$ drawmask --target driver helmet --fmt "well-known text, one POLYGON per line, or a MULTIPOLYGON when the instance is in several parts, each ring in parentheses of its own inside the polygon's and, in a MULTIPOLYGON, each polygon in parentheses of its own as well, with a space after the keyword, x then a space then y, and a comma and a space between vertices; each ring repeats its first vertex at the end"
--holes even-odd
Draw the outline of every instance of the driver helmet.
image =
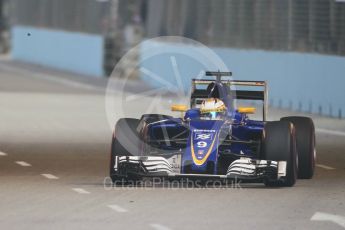
POLYGON ((226 112, 226 107, 223 101, 217 98, 208 98, 201 103, 200 111, 201 115, 201 117, 211 119, 221 119, 225 116, 226 112))

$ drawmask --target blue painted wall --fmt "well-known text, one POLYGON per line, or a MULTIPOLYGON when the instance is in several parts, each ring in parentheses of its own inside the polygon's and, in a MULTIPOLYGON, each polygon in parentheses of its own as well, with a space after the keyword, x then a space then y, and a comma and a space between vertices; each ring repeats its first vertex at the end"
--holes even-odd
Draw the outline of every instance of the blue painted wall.
MULTIPOLYGON (((225 64, 233 73, 234 79, 249 80, 264 80, 268 81, 270 103, 274 106, 281 106, 287 108, 291 106, 293 110, 298 110, 300 106, 303 111, 319 113, 320 108, 323 115, 339 116, 339 110, 342 110, 342 116, 345 117, 345 57, 313 54, 294 53, 253 50, 244 50, 225 48, 213 48, 212 50, 222 59, 225 64)), ((174 55, 182 79, 185 90, 189 89, 191 79, 198 75, 201 70, 213 70, 219 67, 211 63, 208 65, 203 64, 205 57, 201 52, 192 55, 196 49, 206 49, 192 46, 168 43, 156 43, 148 41, 142 45, 141 66, 155 73, 175 85, 177 84, 170 57, 174 55), (155 53, 158 48, 159 52, 154 55, 149 55, 155 53)), ((162 82, 153 81, 149 76, 142 73, 141 77, 146 81, 157 87, 162 87, 162 82)))
POLYGON ((103 69, 104 47, 103 43, 105 39, 100 35, 95 35, 62 31, 22 26, 14 26, 12 29, 12 58, 16 60, 20 60, 70 71, 83 74, 98 76, 102 76, 104 72, 103 69))

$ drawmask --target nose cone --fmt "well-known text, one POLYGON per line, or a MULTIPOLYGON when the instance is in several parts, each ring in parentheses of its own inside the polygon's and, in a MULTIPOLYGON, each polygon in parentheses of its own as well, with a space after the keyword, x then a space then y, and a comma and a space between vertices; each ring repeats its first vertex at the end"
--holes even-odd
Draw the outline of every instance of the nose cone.
POLYGON ((190 123, 190 135, 189 133, 188 143, 185 154, 183 155, 182 162, 182 173, 205 173, 216 174, 217 154, 219 138, 219 131, 225 121, 215 120, 191 120, 190 123), (212 166, 210 169, 210 164, 212 166))

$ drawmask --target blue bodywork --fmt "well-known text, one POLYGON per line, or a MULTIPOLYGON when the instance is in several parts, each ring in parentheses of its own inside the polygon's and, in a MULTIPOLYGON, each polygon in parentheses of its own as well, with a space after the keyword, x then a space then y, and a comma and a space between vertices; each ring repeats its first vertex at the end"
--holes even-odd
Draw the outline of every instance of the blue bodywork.
POLYGON ((223 101, 227 108, 227 112, 223 119, 219 120, 212 120, 202 119, 198 108, 192 108, 186 111, 183 118, 178 118, 168 117, 158 122, 148 123, 145 136, 147 141, 159 149, 170 151, 181 151, 182 158, 181 165, 181 173, 186 174, 223 174, 231 162, 241 157, 245 157, 259 159, 260 151, 260 143, 265 122, 252 120, 244 113, 240 113, 233 105, 233 101, 228 87, 220 82, 215 82, 218 92, 217 97, 223 101))

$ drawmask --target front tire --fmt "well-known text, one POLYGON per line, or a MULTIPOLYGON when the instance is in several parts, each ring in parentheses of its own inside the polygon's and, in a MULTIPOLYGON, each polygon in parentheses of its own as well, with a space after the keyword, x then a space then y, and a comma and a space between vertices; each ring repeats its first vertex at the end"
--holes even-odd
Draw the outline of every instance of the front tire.
POLYGON ((307 117, 300 117, 297 116, 293 117, 285 117, 281 118, 281 120, 290 122, 294 124, 296 130, 296 134, 297 148, 299 165, 298 174, 298 179, 310 179, 313 177, 314 173, 316 157, 315 140, 315 129, 314 124, 311 118, 307 117))
POLYGON ((266 180, 265 183, 266 186, 291 187, 296 183, 298 171, 298 159, 296 148, 296 141, 295 130, 293 124, 287 121, 275 121, 266 123, 264 130, 263 141, 263 153, 264 159, 268 160, 279 161, 287 161, 286 170, 286 176, 280 178, 276 180, 266 180))
POLYGON ((112 140, 110 156, 110 178, 114 184, 122 184, 135 178, 130 178, 126 175, 124 175, 115 170, 115 160, 116 156, 135 156, 140 154, 139 145, 139 136, 137 130, 136 130, 139 124, 139 120, 131 118, 123 118, 119 119, 115 126, 115 129, 112 136, 112 140))

